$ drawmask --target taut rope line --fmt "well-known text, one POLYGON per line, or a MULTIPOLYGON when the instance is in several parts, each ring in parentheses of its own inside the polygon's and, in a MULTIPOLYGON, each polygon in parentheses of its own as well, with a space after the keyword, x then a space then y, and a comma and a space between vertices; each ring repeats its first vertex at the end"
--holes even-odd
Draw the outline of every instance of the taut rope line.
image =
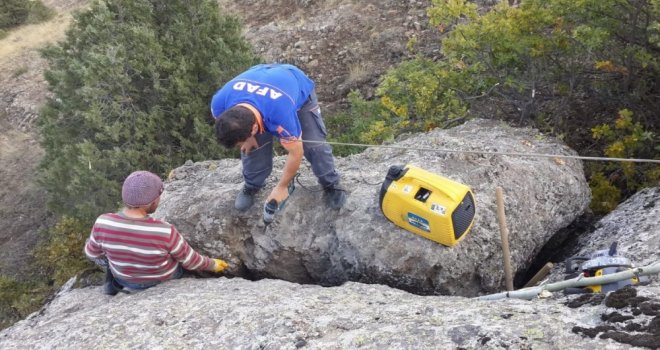
POLYGON ((496 155, 500 155, 522 157, 532 157, 555 158, 572 159, 596 161, 624 162, 645 163, 653 163, 660 164, 660 159, 619 158, 609 157, 597 157, 574 155, 546 154, 540 153, 503 152, 489 151, 454 150, 450 149, 415 147, 410 147, 386 145, 380 145, 353 143, 323 141, 299 140, 304 143, 323 144, 346 146, 368 147, 394 149, 424 151, 439 153, 454 153, 475 154, 496 155))

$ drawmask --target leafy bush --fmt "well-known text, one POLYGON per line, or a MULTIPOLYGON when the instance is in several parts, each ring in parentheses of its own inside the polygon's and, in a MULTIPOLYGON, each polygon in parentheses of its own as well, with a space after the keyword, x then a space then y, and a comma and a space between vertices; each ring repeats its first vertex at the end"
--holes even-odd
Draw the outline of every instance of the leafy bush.
POLYGON ((3 0, 0 4, 0 30, 7 29, 18 26, 25 23, 30 24, 38 23, 49 19, 54 15, 54 11, 46 6, 39 0, 3 0))
POLYGON ((457 97, 457 90, 451 87, 464 83, 468 72, 448 69, 443 63, 437 63, 421 57, 401 64, 388 72, 379 87, 377 92, 381 98, 381 103, 389 110, 397 116, 394 127, 398 132, 413 131, 426 131, 443 126, 453 119, 466 116, 467 106, 457 97))
MULTIPOLYGON (((395 132, 394 128, 390 126, 395 117, 390 111, 377 101, 367 101, 361 98, 357 91, 351 91, 348 95, 351 107, 350 111, 338 114, 328 118, 326 122, 330 137, 329 141, 348 143, 364 143, 368 144, 379 143, 392 140, 395 132)), ((333 153, 337 156, 345 156, 350 154, 359 153, 365 149, 361 146, 333 146, 333 153)))
POLYGON ((27 19, 29 13, 28 2, 24 0, 3 0, 0 4, 0 28, 5 29, 14 27, 24 23, 27 19))
MULTIPOLYGON (((627 197, 641 188, 660 185, 660 165, 646 163, 614 162, 612 163, 591 163, 589 168, 591 173, 590 185, 592 189, 592 198, 591 208, 596 213, 605 214, 615 209, 620 199, 627 197)), ((660 147, 653 132, 646 130, 640 122, 635 122, 631 111, 625 109, 620 111, 618 117, 613 124, 602 124, 592 128, 593 137, 603 149, 604 156, 618 158, 635 158, 660 159, 660 147)))
POLYGON ((48 230, 48 240, 34 252, 37 262, 51 276, 57 286, 64 284, 67 280, 83 271, 94 267, 93 263, 89 262, 84 255, 84 244, 89 235, 91 227, 79 219, 65 216, 61 218, 57 224, 48 230))
POLYGON ((93 2, 88 10, 77 15, 64 41, 42 51, 49 64, 46 77, 54 96, 47 101, 38 121, 46 153, 41 165, 42 173, 40 181, 49 193, 49 206, 56 214, 79 218, 89 224, 100 213, 116 209, 119 204, 121 183, 130 172, 141 169, 164 175, 190 158, 194 161, 222 157, 224 151, 212 137, 212 125, 208 105, 212 95, 220 85, 256 61, 247 42, 243 39, 237 18, 221 16, 216 0, 203 0, 191 2, 181 0, 107 0, 93 2))
MULTIPOLYGON (((462 0, 434 0, 429 14, 432 25, 454 28, 442 42, 443 64, 453 70, 470 71, 467 82, 451 85, 455 90, 468 92, 471 96, 487 96, 486 102, 496 108, 490 109, 503 117, 517 116, 524 123, 538 124, 537 117, 545 118, 547 123, 571 137, 577 123, 587 123, 586 132, 598 122, 597 117, 611 115, 623 106, 637 111, 642 116, 650 116, 659 109, 659 102, 654 98, 658 91, 656 79, 660 70, 660 61, 657 54, 658 44, 651 39, 658 33, 659 8, 657 1, 611 0, 588 0, 582 1, 560 0, 526 0, 518 7, 510 7, 503 1, 484 15, 478 15, 475 6, 462 0), (590 124, 589 119, 596 119, 596 123, 590 124)), ((590 137, 587 132, 577 137, 590 137)))
POLYGON ((48 287, 31 282, 21 282, 9 277, 0 275, 0 329, 6 328, 15 322, 25 317, 40 308, 47 294, 48 287))
POLYGON ((55 15, 55 11, 46 6, 39 0, 35 0, 31 1, 28 1, 29 7, 29 12, 26 21, 26 23, 30 24, 34 24, 43 22, 50 19, 55 15))
MULTIPOLYGON (((529 125, 561 137, 581 154, 595 155, 620 153, 622 145, 624 152, 657 156, 659 150, 642 151, 643 136, 637 132, 642 129, 657 135, 660 122, 656 115, 660 107, 658 80, 660 73, 660 1, 612 0, 526 0, 515 8, 502 1, 487 12, 480 13, 476 5, 466 0, 434 0, 428 10, 430 24, 447 33, 441 44, 442 59, 435 61, 420 57, 401 64, 388 72, 377 90, 380 107, 372 106, 367 112, 371 127, 366 130, 353 129, 345 134, 357 133, 361 138, 381 139, 409 131, 423 131, 436 127, 445 127, 473 116, 502 119, 521 125, 529 125), (636 130, 625 129, 632 139, 626 144, 613 141, 603 153, 593 151, 592 128, 611 123, 611 116, 623 108, 634 112, 640 121, 636 130), (386 109, 392 114, 384 115, 379 111, 386 109)), ((617 172, 601 170, 603 176, 592 179, 593 185, 606 192, 616 187, 621 195, 602 193, 602 203, 625 198, 647 181, 640 178, 638 168, 628 163, 617 172), (619 180, 612 180, 612 176, 621 176, 619 180)), ((643 172, 647 178, 657 171, 650 169, 643 172)))

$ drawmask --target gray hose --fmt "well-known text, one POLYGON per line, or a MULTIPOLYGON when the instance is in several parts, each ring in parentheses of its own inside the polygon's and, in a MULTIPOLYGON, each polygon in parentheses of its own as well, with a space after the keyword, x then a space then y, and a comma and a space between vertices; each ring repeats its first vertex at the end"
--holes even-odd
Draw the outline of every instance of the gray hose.
POLYGON ((620 281, 639 276, 646 276, 660 273, 660 262, 657 262, 644 267, 639 267, 617 273, 596 277, 585 277, 579 276, 573 279, 568 280, 514 291, 497 293, 478 297, 481 300, 496 300, 509 298, 513 298, 530 300, 538 296, 544 290, 553 292, 572 287, 583 287, 593 285, 601 285, 620 281))

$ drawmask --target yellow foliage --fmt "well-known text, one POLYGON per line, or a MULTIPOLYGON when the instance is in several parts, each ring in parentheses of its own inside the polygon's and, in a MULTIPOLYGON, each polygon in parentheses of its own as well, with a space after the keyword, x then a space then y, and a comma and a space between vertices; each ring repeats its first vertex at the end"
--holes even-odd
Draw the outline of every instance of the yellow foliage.
POLYGON ((616 73, 624 75, 628 74, 628 70, 626 67, 612 63, 611 61, 596 61, 595 66, 596 69, 606 72, 611 73, 616 73))
POLYGON ((621 198, 621 193, 619 189, 611 184, 608 180, 602 173, 599 172, 592 175, 590 181, 590 185, 592 192, 592 201, 590 206, 593 211, 598 214, 604 214, 608 213, 616 208, 621 198))
POLYGON ((616 129, 623 130, 628 128, 633 125, 632 124, 632 112, 626 109, 619 111, 619 115, 616 121, 615 120, 615 125, 616 129))
POLYGON ((625 147, 622 141, 616 141, 608 146, 605 151, 605 154, 609 157, 617 157, 619 158, 624 156, 625 147))
POLYGON ((391 98, 387 96, 383 96, 381 99, 382 104, 389 110, 397 116, 401 118, 407 118, 408 116, 408 110, 406 106, 398 106, 393 102, 391 98))

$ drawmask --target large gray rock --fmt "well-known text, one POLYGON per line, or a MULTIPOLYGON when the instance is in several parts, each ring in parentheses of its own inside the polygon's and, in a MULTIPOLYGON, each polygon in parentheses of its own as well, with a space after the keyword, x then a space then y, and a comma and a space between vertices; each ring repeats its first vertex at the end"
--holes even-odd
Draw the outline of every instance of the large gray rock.
MULTIPOLYGON (((617 242, 617 253, 630 259, 635 266, 646 266, 660 261, 660 187, 643 189, 631 197, 597 223, 593 232, 580 236, 574 247, 574 256, 589 256, 593 252, 609 248, 613 242, 617 242)), ((549 278, 550 282, 561 280, 565 277, 565 264, 561 261, 553 270, 549 278)))
MULTIPOLYGON (((418 296, 384 286, 349 282, 342 286, 329 288, 311 285, 301 285, 279 280, 264 280, 253 282, 238 278, 186 279, 170 281, 145 291, 112 297, 103 296, 97 287, 74 290, 62 294, 44 309, 0 333, 0 349, 297 349, 483 349, 630 349, 634 347, 598 337, 592 339, 572 332, 578 328, 603 334, 597 327, 602 327, 601 315, 611 313, 602 302, 573 309, 564 306, 560 300, 550 299, 532 301, 506 300, 491 302, 458 297, 418 296)), ((640 291, 640 297, 658 295, 660 289, 657 284, 640 291)), ((650 324, 641 318, 637 323, 643 328, 650 324)), ((639 332, 632 337, 642 337, 639 332)))
POLYGON ((573 151, 555 139, 546 137, 531 129, 515 129, 495 121, 477 120, 449 130, 438 130, 416 135, 392 145, 399 148, 371 148, 358 155, 337 159, 337 165, 343 177, 343 186, 350 192, 346 206, 340 211, 329 210, 322 201, 318 186, 310 168, 302 165, 300 181, 309 189, 298 188, 290 198, 286 208, 266 230, 262 222, 262 204, 281 172, 284 157, 275 158, 273 176, 258 196, 256 205, 246 213, 239 213, 233 207, 234 197, 242 186, 241 165, 238 160, 229 159, 188 164, 172 171, 156 215, 174 223, 192 245, 204 253, 225 259, 231 263, 229 274, 251 278, 278 278, 295 282, 334 285, 349 281, 385 284, 422 294, 444 294, 470 296, 485 292, 498 291, 504 287, 500 235, 496 217, 495 188, 500 185, 504 190, 514 272, 526 269, 537 252, 555 232, 571 223, 588 206, 590 195, 580 160, 448 153, 415 150, 415 148, 538 153, 574 155, 573 151), (380 212, 378 196, 381 184, 391 164, 413 164, 470 186, 475 194, 477 207, 475 224, 464 240, 451 249, 406 231, 389 222, 380 212))

